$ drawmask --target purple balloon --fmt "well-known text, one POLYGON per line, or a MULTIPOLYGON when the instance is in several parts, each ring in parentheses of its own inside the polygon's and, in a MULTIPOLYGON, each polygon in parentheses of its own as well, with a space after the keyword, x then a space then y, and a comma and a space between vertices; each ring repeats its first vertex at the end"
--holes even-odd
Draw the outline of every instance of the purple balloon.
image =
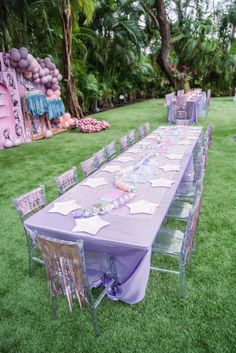
POLYGON ((33 78, 35 79, 39 78, 39 74, 37 73, 33 73, 33 78))
POLYGON ((38 78, 33 81, 36 83, 40 83, 40 78, 38 78))
POLYGON ((12 60, 15 60, 13 61, 18 62, 21 58, 20 53, 19 53, 18 49, 14 48, 10 50, 10 55, 12 60))
POLYGON ((60 86, 59 88, 59 85, 55 84, 53 84, 51 88, 54 92, 57 90, 59 90, 60 86))
POLYGON ((52 63, 51 67, 53 71, 54 70, 56 69, 56 65, 52 63))
POLYGON ((27 66, 27 61, 28 60, 22 59, 18 62, 18 66, 23 69, 25 69, 27 66))
POLYGON ((46 67, 45 63, 43 62, 40 64, 43 69, 46 67))
POLYGON ((58 81, 57 80, 54 76, 51 80, 52 84, 57 84, 58 81))
POLYGON ((16 68, 17 73, 23 73, 24 71, 25 70, 19 67, 16 68))
POLYGON ((47 89, 48 88, 51 88, 51 82, 49 80, 46 84, 47 89))
POLYGON ((49 69, 47 67, 43 70, 46 72, 44 73, 48 75, 49 73, 49 69))
POLYGON ((23 47, 19 49, 19 53, 21 57, 21 58, 26 60, 28 55, 28 50, 25 48, 23 47))
POLYGON ((45 76, 45 71, 42 69, 40 69, 39 72, 39 76, 41 77, 45 76))
POLYGON ((34 74, 38 73, 39 69, 40 68, 36 67, 33 69, 33 72, 34 74))
POLYGON ((56 69, 54 71, 54 75, 56 78, 59 74, 59 71, 60 70, 56 69))

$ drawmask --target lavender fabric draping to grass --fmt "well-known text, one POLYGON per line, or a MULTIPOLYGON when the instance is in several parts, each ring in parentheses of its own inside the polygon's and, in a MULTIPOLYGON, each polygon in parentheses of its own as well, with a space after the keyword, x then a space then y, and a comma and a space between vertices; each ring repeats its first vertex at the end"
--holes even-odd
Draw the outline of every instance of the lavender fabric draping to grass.
MULTIPOLYGON (((151 247, 157 233, 160 228, 180 182, 184 176, 190 175, 193 171, 192 151, 202 131, 202 127, 181 127, 175 128, 168 126, 159 128, 125 151, 121 156, 133 158, 128 162, 118 162, 119 156, 106 165, 119 165, 123 167, 132 166, 144 156, 153 152, 166 153, 159 155, 158 160, 154 163, 155 175, 149 179, 160 178, 175 180, 171 187, 152 187, 151 182, 136 183, 137 192, 135 198, 129 203, 145 200, 159 204, 154 214, 131 214, 129 208, 125 205, 101 216, 102 219, 110 224, 101 229, 94 235, 83 232, 73 232, 75 221, 72 212, 66 216, 56 213, 47 212, 53 207, 54 202, 48 205, 43 209, 25 221, 26 229, 35 230, 42 234, 60 239, 75 241, 79 239, 84 240, 85 251, 100 253, 102 258, 104 253, 115 257, 119 285, 116 293, 110 293, 110 299, 119 300, 132 304, 139 302, 144 298, 150 270, 151 247), (155 136, 163 135, 163 131, 169 132, 166 136, 166 147, 157 147, 155 136), (170 171, 166 172, 160 168, 166 165, 180 165, 179 171, 170 171), (177 160, 167 158, 166 154, 182 154, 184 158, 177 160), (138 149, 139 153, 129 153, 133 148, 138 149), (175 140, 175 144, 170 143, 172 134, 175 140), (176 128, 179 132, 176 138, 176 128), (153 148, 149 149, 152 144, 153 148)), ((95 188, 83 185, 86 179, 55 200, 59 202, 73 200, 84 208, 92 207, 100 198, 110 192, 115 191, 114 180, 115 173, 102 171, 102 167, 87 178, 104 178, 108 183, 95 188)))
MULTIPOLYGON (((198 118, 203 112, 205 106, 206 100, 206 92, 201 92, 197 98, 193 100, 187 100, 186 104, 187 118, 191 120, 189 121, 192 123, 197 123, 198 118)), ((169 106, 168 111, 168 122, 173 123, 175 123, 175 113, 174 109, 175 105, 175 100, 172 100, 169 106)))

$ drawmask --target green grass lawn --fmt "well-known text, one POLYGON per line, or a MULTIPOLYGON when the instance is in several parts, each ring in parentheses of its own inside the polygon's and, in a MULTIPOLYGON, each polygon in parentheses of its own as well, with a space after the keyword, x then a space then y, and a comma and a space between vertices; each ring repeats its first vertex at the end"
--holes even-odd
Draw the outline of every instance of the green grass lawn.
POLYGON ((209 163, 205 178, 204 198, 195 252, 191 266, 187 270, 187 295, 184 301, 179 300, 178 278, 165 274, 151 273, 145 299, 138 304, 130 305, 105 299, 99 307, 97 313, 102 336, 95 338, 89 314, 86 310, 81 313, 75 302, 73 314, 68 312, 65 300, 61 298, 57 321, 52 322, 50 318, 50 303, 44 267, 36 266, 33 278, 28 278, 28 260, 26 239, 20 221, 12 204, 12 198, 30 190, 41 184, 45 184, 48 201, 54 200, 57 194, 53 178, 73 166, 78 166, 80 180, 82 175, 79 163, 114 139, 118 139, 131 128, 136 128, 145 121, 150 121, 152 130, 160 125, 166 124, 165 111, 162 100, 151 100, 96 115, 111 122, 111 129, 97 134, 83 134, 76 131, 70 131, 56 136, 51 139, 25 145, 12 149, 0 151, 0 234, 1 238, 0 255, 0 353, 71 353, 108 352, 131 353, 135 352, 158 353, 231 353, 236 352, 236 188, 235 180, 236 170, 236 144, 232 137, 236 134, 236 105, 231 98, 215 98, 212 102, 208 118, 214 125, 212 148, 209 152, 209 163))

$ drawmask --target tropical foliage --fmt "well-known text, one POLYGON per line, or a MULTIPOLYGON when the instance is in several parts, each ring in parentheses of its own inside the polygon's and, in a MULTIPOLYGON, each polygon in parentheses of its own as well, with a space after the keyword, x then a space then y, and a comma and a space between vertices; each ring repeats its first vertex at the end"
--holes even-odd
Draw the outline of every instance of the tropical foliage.
MULTIPOLYGON (((8 50, 12 47, 27 46, 35 56, 51 56, 56 63, 64 72, 64 99, 72 105, 70 89, 74 92, 82 107, 83 111, 96 111, 100 108, 107 108, 118 102, 120 95, 125 95, 126 99, 133 100, 137 98, 159 96, 170 90, 171 86, 156 59, 162 43, 160 29, 155 22, 155 1, 107 0, 2 0, 0 4, 0 50, 8 50), (67 25, 63 19, 63 13, 69 6, 71 13, 67 25), (71 40, 72 53, 68 55, 66 45, 71 40)), ((174 78, 183 84, 187 79, 191 86, 200 86, 206 89, 211 87, 214 95, 226 95, 231 94, 236 83, 236 41, 235 37, 236 19, 236 1, 219 2, 213 8, 212 1, 174 0, 169 0, 164 2, 167 17, 170 29, 170 60, 174 78)))

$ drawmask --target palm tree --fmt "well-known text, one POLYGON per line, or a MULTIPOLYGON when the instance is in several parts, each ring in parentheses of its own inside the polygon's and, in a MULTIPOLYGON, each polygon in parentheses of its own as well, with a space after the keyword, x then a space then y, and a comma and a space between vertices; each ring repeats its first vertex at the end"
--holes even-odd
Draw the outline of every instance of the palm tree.
POLYGON ((94 0, 80 0, 76 1, 68 0, 58 0, 57 2, 62 24, 63 32, 64 56, 64 75, 66 83, 66 92, 67 92, 69 108, 72 116, 77 117, 83 117, 83 113, 82 109, 79 104, 76 91, 76 86, 72 68, 72 33, 73 17, 73 13, 78 13, 79 10, 83 10, 83 11, 86 16, 88 21, 92 19, 94 8, 94 0))

